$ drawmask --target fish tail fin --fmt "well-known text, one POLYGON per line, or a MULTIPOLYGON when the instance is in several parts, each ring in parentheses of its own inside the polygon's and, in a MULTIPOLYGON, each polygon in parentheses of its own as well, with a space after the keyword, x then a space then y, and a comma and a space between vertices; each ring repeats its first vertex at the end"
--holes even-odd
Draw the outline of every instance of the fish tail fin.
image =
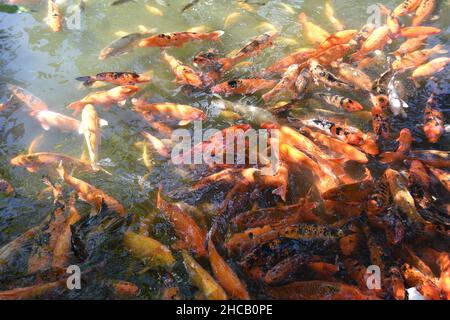
POLYGON ((83 84, 84 86, 89 87, 93 85, 96 80, 91 76, 83 76, 81 77, 77 77, 76 80, 79 81, 83 82, 83 84))
POLYGON ((401 158, 398 153, 394 152, 385 152, 380 155, 380 162, 386 164, 395 162, 401 159, 401 158))
POLYGON ((221 30, 218 30, 210 33, 211 37, 210 40, 214 41, 218 41, 221 36, 222 38, 222 36, 225 32, 221 30))
POLYGON ((77 101, 68 105, 68 109, 70 109, 74 110, 73 114, 75 115, 79 114, 82 110, 85 104, 79 101, 77 101))

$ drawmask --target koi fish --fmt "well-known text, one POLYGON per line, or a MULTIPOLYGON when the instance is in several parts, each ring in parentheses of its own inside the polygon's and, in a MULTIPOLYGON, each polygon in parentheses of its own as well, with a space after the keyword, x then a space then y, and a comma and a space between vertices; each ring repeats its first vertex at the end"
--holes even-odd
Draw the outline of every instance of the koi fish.
POLYGON ((188 105, 184 105, 173 103, 165 102, 167 103, 156 103, 148 104, 134 100, 133 103, 136 111, 144 115, 145 118, 150 122, 154 120, 169 122, 178 121, 177 125, 183 126, 188 124, 194 121, 200 121, 207 120, 207 117, 203 111, 199 109, 192 107, 188 105))
POLYGON ((388 26, 381 26, 374 30, 364 43, 362 45, 359 51, 358 51, 350 57, 355 61, 361 59, 368 55, 368 54, 373 52, 377 50, 382 50, 387 43, 391 41, 390 36, 390 30, 388 26))
POLYGON ((398 17, 405 15, 412 12, 417 9, 421 2, 421 0, 406 0, 404 1, 394 9, 393 14, 398 17))
POLYGON ((201 40, 218 41, 220 37, 224 34, 224 31, 214 31, 208 33, 186 32, 177 32, 154 35, 144 39, 139 42, 139 47, 158 47, 162 48, 174 46, 175 47, 182 47, 185 43, 197 40, 201 40))
POLYGON ((369 180, 365 180, 356 183, 348 184, 341 185, 335 188, 329 190, 322 195, 325 200, 330 200, 344 202, 360 202, 366 200, 368 197, 372 193, 374 189, 374 185, 373 181, 369 180))
POLYGON ((315 60, 313 60, 310 64, 310 71, 312 75, 312 76, 316 83, 321 82, 326 86, 341 89, 351 89, 352 87, 347 83, 338 78, 330 72, 328 71, 321 65, 315 60))
POLYGON ((400 131, 399 137, 397 140, 399 144, 398 149, 394 152, 385 152, 380 155, 381 159, 380 162, 385 163, 390 163, 398 161, 402 161, 410 150, 412 143, 413 139, 412 134, 410 130, 406 128, 405 128, 400 131))
POLYGON ((407 215, 410 220, 422 224, 426 221, 420 216, 414 203, 414 200, 407 188, 399 172, 389 168, 385 172, 385 174, 394 203, 400 208, 403 213, 407 215))
POLYGON ((76 78, 76 80, 83 82, 83 85, 88 87, 93 85, 96 81, 106 82, 114 84, 121 86, 122 85, 130 85, 149 82, 152 78, 149 76, 143 75, 131 72, 104 72, 98 74, 94 76, 84 76, 76 78))
POLYGON ((186 250, 183 250, 182 253, 184 264, 189 275, 194 284, 200 289, 208 300, 227 300, 227 295, 223 289, 206 270, 201 267, 187 252, 186 250))
MULTIPOLYGON (((101 135, 100 131, 101 121, 93 105, 87 104, 83 109, 81 117, 82 119, 81 125, 79 129, 79 132, 84 135, 87 146, 88 147, 89 157, 92 165, 95 166, 98 160, 98 150, 101 143, 101 135)), ((103 122, 103 125, 107 125, 107 122, 103 122)))
POLYGON ((271 89, 275 87, 278 81, 272 80, 261 79, 255 78, 251 78, 249 79, 238 79, 225 82, 219 84, 213 87, 211 90, 212 93, 221 94, 226 96, 233 95, 248 95, 253 94, 259 91, 271 89))
POLYGON ((61 31, 63 18, 60 10, 55 0, 48 0, 48 8, 47 19, 47 23, 53 32, 57 32, 61 31))
POLYGON ((62 114, 47 110, 38 110, 30 112, 30 116, 34 117, 41 125, 44 130, 48 131, 52 127, 59 129, 59 130, 68 132, 73 131, 78 131, 81 124, 78 120, 68 116, 62 114))
MULTIPOLYGON (((296 80, 294 85, 295 87, 295 91, 297 95, 298 98, 302 97, 307 89, 311 77, 309 72, 307 70, 303 70, 298 76, 296 80)), ((289 106, 289 104, 287 105, 285 105, 285 107, 289 106)))
POLYGON ((7 84, 7 87, 10 92, 30 109, 33 111, 41 111, 48 110, 48 105, 44 102, 39 98, 35 96, 30 92, 18 86, 10 84, 7 84))
POLYGON ((207 68, 211 68, 216 69, 221 67, 219 61, 218 63, 219 57, 219 51, 216 49, 210 49, 205 52, 201 52, 198 54, 193 58, 193 65, 196 67, 207 68))
POLYGON ((272 65, 265 69, 265 72, 270 74, 275 73, 284 73, 291 65, 295 64, 300 65, 307 61, 308 59, 312 57, 316 50, 307 48, 303 48, 279 60, 272 65))
POLYGON ((433 27, 417 26, 415 27, 405 27, 401 29, 399 34, 401 37, 410 38, 422 36, 429 36, 437 34, 441 32, 442 30, 438 28, 433 27))
POLYGON ((319 132, 315 132, 308 128, 302 128, 301 131, 302 133, 306 133, 306 135, 311 137, 313 140, 335 152, 339 154, 343 155, 349 160, 364 164, 368 162, 367 156, 356 148, 340 140, 330 137, 325 134, 319 132))
POLYGON ((196 88, 200 88, 204 86, 202 79, 201 74, 190 67, 184 64, 172 56, 171 56, 164 51, 163 50, 162 55, 164 60, 168 63, 175 75, 177 83, 183 85, 189 85, 196 88))
POLYGON ((103 191, 91 185, 68 174, 63 166, 63 160, 60 164, 56 170, 60 177, 62 179, 71 187, 75 189, 78 195, 79 199, 91 205, 97 214, 99 212, 103 204, 107 206, 110 209, 118 214, 123 218, 126 214, 125 208, 118 201, 112 197, 108 195, 103 191))
POLYGON ((62 269, 66 268, 69 264, 69 256, 71 249, 71 236, 72 238, 71 226, 78 222, 81 218, 80 214, 79 214, 74 205, 74 199, 71 199, 71 203, 69 203, 69 216, 65 220, 60 233, 55 243, 53 251, 52 268, 57 269, 62 269))
POLYGON ((117 296, 124 297, 128 297, 130 298, 135 297, 139 295, 140 291, 139 287, 133 283, 125 281, 113 281, 112 285, 114 292, 117 296))
POLYGON ((386 139, 389 137, 390 133, 390 124, 389 119, 387 115, 383 109, 380 106, 376 105, 372 107, 372 125, 374 133, 386 139))
POLYGON ((220 59, 218 62, 222 65, 221 70, 224 72, 230 70, 234 65, 247 58, 256 56, 263 50, 273 45, 274 39, 278 36, 278 32, 274 31, 270 31, 258 36, 254 38, 249 42, 242 48, 228 57, 220 59))
POLYGON ((429 19, 434 10, 436 5, 436 1, 434 0, 423 0, 418 7, 413 18, 411 26, 418 26, 422 24, 424 22, 429 19))
POLYGON ((351 45, 347 44, 340 44, 331 47, 319 53, 314 55, 315 59, 317 60, 319 64, 321 64, 325 66, 331 65, 336 63, 336 61, 341 60, 347 53, 351 48, 351 45))
POLYGON ((437 58, 419 67, 413 72, 411 77, 413 80, 417 80, 420 78, 430 77, 436 73, 441 72, 450 62, 450 58, 444 57, 440 57, 442 58, 437 58))
POLYGON ((397 50, 391 53, 397 57, 400 57, 404 55, 415 51, 420 49, 425 44, 426 36, 419 36, 421 37, 410 38, 403 42, 397 50))
POLYGON ((445 168, 450 167, 450 152, 446 151, 432 150, 413 150, 408 154, 407 159, 410 160, 418 160, 428 165, 439 168, 445 168))
POLYGON ((94 170, 91 165, 87 162, 65 155, 61 154, 44 152, 39 152, 41 153, 36 153, 24 155, 20 155, 12 159, 11 159, 10 163, 15 166, 25 167, 29 172, 34 173, 44 169, 54 169, 58 166, 61 161, 64 162, 67 167, 71 169, 79 169, 83 171, 90 172, 94 170))
POLYGON ((351 66, 351 65, 344 63, 339 63, 338 66, 338 71, 340 76, 345 80, 353 84, 357 88, 364 90, 369 91, 371 90, 373 85, 370 77, 360 70, 351 66))
POLYGON ((327 174, 320 165, 298 149, 288 144, 282 143, 279 148, 280 152, 280 158, 285 162, 291 165, 290 168, 293 169, 297 166, 301 166, 311 170, 314 174, 317 180, 316 182, 318 190, 323 193, 332 188, 336 187, 338 184, 338 180, 336 176, 327 174))
POLYGON ((325 7, 324 12, 325 10, 325 15, 331 23, 332 23, 336 30, 341 31, 345 29, 345 27, 341 21, 335 16, 335 11, 333 7, 329 1, 326 1, 325 3, 325 7))
POLYGON ((214 275, 218 280, 219 283, 230 296, 231 298, 236 299, 245 300, 249 300, 250 296, 247 289, 245 285, 237 276, 233 270, 219 254, 215 247, 213 241, 209 237, 208 244, 208 248, 209 258, 212 270, 214 275))
POLYGON ((445 188, 447 190, 450 192, 450 175, 449 173, 437 168, 434 168, 430 166, 428 166, 428 168, 435 177, 445 188))
POLYGON ((349 112, 357 112, 363 110, 363 106, 358 102, 349 98, 344 97, 339 95, 335 95, 327 93, 316 93, 316 97, 317 96, 323 99, 326 103, 335 107, 339 109, 341 109, 345 110, 349 112))
POLYGON ((165 158, 168 158, 169 156, 169 152, 167 148, 162 141, 154 136, 147 132, 144 131, 140 133, 150 142, 150 143, 153 149, 154 150, 161 156, 165 158))
POLYGON ((433 300, 440 300, 440 290, 435 281, 434 281, 422 273, 421 271, 407 263, 404 263, 401 270, 407 284, 412 287, 416 287, 418 290, 425 298, 433 300))
POLYGON ((355 37, 358 32, 359 31, 352 29, 348 29, 350 30, 343 30, 339 31, 332 35, 331 35, 324 40, 319 46, 314 53, 315 57, 319 56, 320 54, 329 49, 335 46, 347 44, 355 37))
POLYGON ((155 267, 161 266, 170 268, 175 262, 175 260, 172 254, 170 249, 158 241, 147 236, 142 235, 132 232, 126 232, 123 239, 125 247, 136 257, 140 259, 145 261, 148 266, 155 267))
POLYGON ((305 33, 310 42, 317 44, 320 44, 326 40, 330 35, 328 32, 319 26, 311 22, 305 13, 300 13, 298 17, 299 22, 302 26, 303 30, 305 33))
POLYGON ((197 224, 190 215, 183 210, 179 205, 167 202, 161 196, 161 190, 159 190, 157 196, 157 207, 170 221, 173 225, 176 232, 180 239, 176 246, 182 248, 190 248, 200 257, 206 255, 205 242, 206 233, 197 224))
POLYGON ((279 287, 272 287, 267 289, 268 292, 273 298, 287 300, 379 300, 373 295, 367 295, 363 293, 356 287, 342 283, 336 282, 329 282, 317 280, 312 280, 310 281, 295 282, 279 287))
POLYGON ((268 92, 262 96, 263 100, 267 102, 275 97, 279 97, 284 94, 291 93, 295 90, 294 89, 296 81, 299 76, 301 69, 299 65, 293 63, 287 70, 283 75, 280 81, 268 92))
POLYGON ((136 47, 137 47, 140 41, 145 38, 154 33, 155 30, 151 30, 141 33, 136 33, 128 34, 120 38, 113 41, 100 51, 98 60, 104 60, 110 57, 119 56, 127 54, 132 51, 136 47))
POLYGON ((81 100, 69 104, 68 108, 75 110, 75 114, 81 112, 84 107, 89 104, 96 105, 100 105, 108 109, 111 105, 116 104, 123 105, 126 101, 127 98, 133 95, 138 91, 139 91, 139 87, 131 85, 127 85, 125 86, 119 86, 111 89, 107 91, 100 91, 93 93, 89 94, 81 100))
POLYGON ((319 218, 313 213, 313 209, 317 207, 315 204, 306 199, 302 199, 301 203, 280 207, 259 209, 257 210, 253 210, 241 213, 233 219, 233 224, 238 228, 252 228, 263 227, 267 225, 272 225, 287 226, 296 224, 302 222, 312 222, 319 223, 319 218))
POLYGON ((27 300, 37 298, 43 295, 51 292, 62 286, 66 283, 65 279, 58 281, 40 284, 28 287, 18 288, 10 290, 4 291, 0 291, 0 300, 27 300))
POLYGON ((442 135, 443 135, 445 130, 444 127, 444 118, 442 113, 439 108, 434 106, 435 102, 433 93, 428 100, 426 106, 424 110, 424 121, 423 130, 427 139, 431 143, 437 143, 442 135))
POLYGON ((406 70, 411 68, 418 67, 423 64, 427 62, 430 57, 435 54, 444 54, 449 51, 445 50, 443 45, 437 45, 430 49, 426 49, 415 51, 411 53, 405 55, 398 60, 393 62, 391 67, 395 70, 406 70))

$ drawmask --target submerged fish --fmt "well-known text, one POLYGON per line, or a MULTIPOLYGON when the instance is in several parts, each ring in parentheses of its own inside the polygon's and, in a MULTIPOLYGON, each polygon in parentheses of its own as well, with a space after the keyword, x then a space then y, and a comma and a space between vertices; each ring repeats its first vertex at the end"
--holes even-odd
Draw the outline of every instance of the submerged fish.
POLYGON ((174 46, 175 47, 182 47, 185 43, 197 40, 201 40, 218 41, 220 37, 224 34, 224 31, 214 31, 207 33, 185 32, 177 32, 154 35, 144 39, 139 42, 139 47, 158 47, 162 48, 174 46))
POLYGON ((221 94, 226 96, 233 95, 246 95, 253 94, 259 91, 271 89, 277 84, 277 81, 273 80, 260 79, 256 78, 249 79, 238 79, 224 82, 213 87, 211 90, 212 93, 221 94))
POLYGON ((363 110, 363 106, 358 102, 349 98, 343 96, 330 94, 331 93, 317 93, 316 95, 321 98, 327 103, 334 106, 334 107, 345 110, 349 112, 355 112, 363 110))
POLYGON ((394 75, 389 82, 388 87, 388 91, 389 107, 393 114, 396 116, 400 115, 404 118, 408 117, 407 116, 405 109, 409 108, 408 104, 405 102, 400 98, 396 88, 395 81, 395 73, 394 75))
POLYGON ((132 72, 104 72, 98 74, 94 76, 84 76, 76 78, 76 80, 83 82, 83 85, 88 87, 93 85, 96 81, 106 82, 118 85, 130 85, 149 82, 151 80, 150 76, 139 74, 132 72))
POLYGON ((423 0, 418 7, 413 18, 411 26, 418 26, 422 24, 424 22, 430 17, 434 10, 436 5, 436 0, 423 0))
POLYGON ((56 4, 56 0, 48 0, 48 6, 47 23, 50 27, 53 32, 57 32, 61 31, 63 18, 60 10, 57 3, 56 4))
POLYGON ((77 119, 58 113, 52 111, 46 110, 37 110, 30 113, 31 116, 38 120, 44 130, 48 131, 53 127, 58 129, 62 131, 78 131, 81 124, 77 119))
POLYGON ((137 47, 139 42, 143 39, 154 33, 155 30, 151 30, 146 32, 140 33, 134 33, 128 34, 120 38, 113 41, 100 51, 99 60, 104 60, 110 57, 119 56, 127 54, 133 50, 137 47))
POLYGON ((34 95, 30 92, 18 86, 10 84, 7 84, 7 87, 10 92, 18 99, 22 102, 27 105, 27 107, 33 111, 37 111, 48 110, 48 107, 46 103, 39 98, 34 95))
POLYGON ((391 163, 397 161, 401 161, 406 158, 406 157, 410 150, 412 143, 413 139, 412 134, 410 130, 406 128, 405 128, 400 131, 399 137, 397 140, 399 144, 398 149, 394 152, 385 152, 380 155, 381 158, 380 162, 385 163, 391 163))
POLYGON ((188 66, 183 63, 172 56, 163 51, 162 54, 164 60, 168 63, 175 75, 177 83, 183 85, 189 85, 196 88, 200 88, 204 86, 204 84, 200 73, 188 66))
POLYGON ((98 149, 101 143, 101 139, 100 126, 109 124, 103 120, 103 124, 101 121, 93 105, 88 104, 84 107, 81 115, 82 119, 81 125, 78 131, 83 134, 85 138, 86 144, 88 148, 89 156, 92 165, 95 166, 98 161, 98 149))
POLYGON ((427 139, 431 143, 437 143, 441 137, 444 133, 445 129, 444 128, 444 118, 442 113, 440 109, 435 106, 435 98, 433 93, 428 100, 426 106, 424 110, 424 121, 423 130, 427 139))

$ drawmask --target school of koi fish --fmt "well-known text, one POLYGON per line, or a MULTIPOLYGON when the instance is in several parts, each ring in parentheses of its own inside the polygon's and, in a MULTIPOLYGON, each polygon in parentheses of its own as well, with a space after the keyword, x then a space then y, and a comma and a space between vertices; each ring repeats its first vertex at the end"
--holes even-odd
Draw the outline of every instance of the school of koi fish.
MULTIPOLYGON (((72 265, 80 266, 84 282, 95 282, 94 274, 103 268, 101 257, 107 255, 112 245, 129 254, 140 268, 133 273, 158 275, 151 285, 157 287, 159 299, 214 299, 365 300, 450 299, 450 151, 433 148, 449 132, 442 106, 447 103, 448 94, 442 84, 450 59, 443 45, 430 45, 433 37, 446 31, 430 25, 439 5, 438 0, 406 0, 392 8, 379 4, 383 25, 366 24, 359 29, 348 29, 328 1, 323 12, 336 30, 325 30, 303 12, 297 12, 299 35, 310 41, 311 47, 298 50, 248 77, 229 79, 228 72, 240 64, 248 63, 267 49, 275 46, 280 33, 274 30, 260 34, 230 53, 213 48, 198 53, 192 61, 179 61, 176 50, 189 42, 220 42, 225 31, 157 33, 153 30, 125 35, 109 44, 99 53, 98 62, 127 54, 138 48, 161 48, 148 53, 159 57, 186 96, 185 105, 168 101, 151 102, 142 91, 152 80, 152 75, 125 71, 106 71, 77 78, 91 93, 67 105, 67 115, 52 111, 45 102, 21 86, 7 83, 8 97, 3 97, 0 112, 5 112, 20 104, 44 129, 79 134, 84 137, 86 149, 80 159, 61 153, 36 151, 40 136, 34 139, 27 152, 8 159, 10 164, 42 177, 43 187, 53 200, 48 203, 50 213, 45 220, 0 248, 0 299, 24 299, 57 298, 66 291, 67 268, 72 265), (158 238, 153 233, 154 218, 138 217, 118 199, 78 176, 112 175, 102 163, 102 129, 109 124, 97 110, 106 118, 111 108, 131 108, 147 128, 140 133, 142 158, 150 173, 153 157, 194 175, 196 181, 175 189, 161 181, 160 188, 149 194, 164 222, 176 234, 176 239, 158 238), (174 129, 190 127, 194 121, 208 122, 210 116, 204 110, 189 105, 189 97, 200 92, 211 95, 223 115, 237 122, 190 149, 192 154, 218 145, 221 158, 228 159, 225 137, 255 129, 265 129, 269 134, 267 149, 277 145, 279 162, 272 175, 262 174, 271 164, 261 160, 256 164, 175 164, 171 154, 175 142, 171 138, 174 129), (433 88, 423 108, 423 121, 414 131, 404 125, 410 111, 405 86, 420 89, 427 84, 433 88), (253 106, 252 121, 245 121, 251 107, 237 104, 224 99, 242 95, 260 97, 258 106, 253 106), (16 261, 26 246, 32 248, 27 260, 26 276, 16 274, 16 261), (304 116, 298 106, 311 99, 317 102, 317 117, 304 116), (373 132, 367 132, 346 120, 347 113, 372 123, 373 132), (188 294, 178 286, 180 274, 189 276, 188 294), (429 150, 414 149, 416 138, 428 140, 429 150), (112 87, 96 92, 98 83, 112 87), (80 211, 88 205, 88 213, 80 211)), ((140 283, 112 277, 105 287, 118 298, 138 299, 144 291, 140 283)), ((64 29, 64 19, 56 1, 48 0, 48 24, 53 33, 64 29)), ((16 187, 0 177, 0 196, 14 197, 16 187)), ((231 157, 250 154, 250 143, 231 157)), ((252 9, 248 1, 239 1, 240 6, 252 9)), ((225 17, 225 23, 238 19, 236 15, 225 17)), ((182 9, 192 10, 197 1, 182 9)), ((114 7, 127 1, 114 1, 114 7)))

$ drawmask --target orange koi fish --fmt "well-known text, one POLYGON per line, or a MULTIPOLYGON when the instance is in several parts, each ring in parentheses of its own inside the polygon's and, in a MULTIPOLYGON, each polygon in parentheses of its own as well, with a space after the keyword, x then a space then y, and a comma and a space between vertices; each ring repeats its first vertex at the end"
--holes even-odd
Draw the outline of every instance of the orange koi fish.
POLYGON ((372 81, 369 76, 359 69, 355 68, 349 64, 344 63, 340 63, 338 66, 338 71, 340 76, 345 80, 351 83, 357 88, 359 88, 363 90, 370 91, 373 85, 372 81))
POLYGON ((0 300, 27 300, 34 299, 51 292, 62 286, 66 283, 65 279, 58 281, 47 283, 40 284, 28 287, 18 288, 10 290, 4 291, 0 291, 0 300))
POLYGON ((405 27, 401 29, 399 35, 402 37, 409 38, 423 36, 428 36, 437 34, 441 32, 442 30, 438 28, 425 26, 418 26, 416 27, 405 27))
POLYGON ((224 82, 213 87, 211 90, 212 93, 221 94, 226 96, 233 95, 248 95, 253 94, 259 91, 271 89, 277 85, 277 81, 273 80, 260 79, 256 78, 252 78, 248 79, 238 79, 224 82))
POLYGON ((333 7, 329 1, 327 1, 326 0, 324 12, 325 10, 325 15, 328 19, 333 25, 336 30, 341 31, 345 29, 345 27, 343 23, 335 16, 335 11, 333 7))
POLYGON ((424 46, 426 38, 428 38, 425 36, 419 36, 421 37, 410 38, 403 42, 397 50, 391 53, 397 57, 400 57, 408 53, 410 53, 420 49, 420 48, 424 46))
POLYGON ((335 152, 338 154, 343 155, 349 160, 364 164, 368 162, 367 156, 356 148, 340 140, 330 137, 325 134, 319 132, 315 132, 310 129, 305 127, 301 129, 301 133, 305 133, 313 139, 313 140, 335 152))
POLYGON ((209 237, 208 246, 208 250, 210 263, 214 274, 219 283, 230 296, 231 298, 236 299, 245 300, 249 300, 250 298, 249 294, 245 285, 237 276, 233 270, 220 255, 216 249, 214 244, 209 237))
POLYGON ((362 45, 361 49, 351 56, 354 61, 359 60, 363 58, 374 51, 383 49, 387 43, 391 41, 390 36, 390 30, 388 26, 381 26, 373 31, 372 33, 362 45))
POLYGON ((81 124, 78 120, 68 116, 62 114, 47 110, 37 110, 30 113, 31 116, 38 120, 44 130, 48 131, 52 127, 59 129, 59 130, 68 132, 73 131, 78 131, 81 124))
POLYGON ((428 49, 419 50, 405 55, 392 63, 392 68, 395 70, 406 70, 411 68, 418 67, 423 64, 427 62, 430 57, 435 54, 444 54, 449 51, 445 50, 443 45, 436 45, 435 47, 428 49))
POLYGON ((203 83, 202 79, 201 74, 190 67, 184 64, 172 56, 171 56, 164 51, 162 53, 163 58, 169 65, 174 73, 176 77, 176 83, 183 85, 189 85, 194 87, 199 88, 203 87, 203 83))
POLYGON ((279 287, 269 287, 267 290, 270 295, 275 299, 290 300, 378 300, 377 296, 362 293, 357 287, 338 282, 330 282, 315 280, 310 281, 296 282, 279 287))
POLYGON ((307 61, 308 59, 312 57, 316 50, 307 48, 308 49, 301 49, 283 58, 267 68, 265 70, 266 73, 284 73, 291 65, 296 64, 300 65, 307 61))
POLYGON ((89 163, 66 155, 54 153, 40 152, 41 153, 36 153, 24 155, 20 155, 14 158, 10 161, 12 165, 26 168, 29 172, 34 173, 44 169, 53 170, 58 166, 61 161, 70 169, 77 169, 88 172, 92 172, 94 170, 89 163))
POLYGON ((186 105, 179 104, 167 102, 163 103, 155 103, 149 104, 133 101, 134 106, 136 111, 142 113, 147 120, 155 120, 172 123, 170 122, 178 121, 177 125, 183 126, 188 124, 194 121, 200 121, 207 120, 207 117, 203 111, 199 109, 186 105))
POLYGON ((339 109, 341 109, 345 110, 349 112, 357 112, 363 110, 363 106, 358 102, 349 98, 344 97, 339 95, 335 95, 328 93, 316 93, 316 97, 317 96, 323 99, 326 103, 335 107, 339 109))
POLYGON ((10 92, 30 109, 33 111, 39 111, 48 110, 48 108, 47 104, 37 97, 35 96, 30 92, 18 86, 13 85, 11 84, 7 84, 7 87, 10 92))
POLYGON ((412 74, 411 78, 416 81, 421 78, 424 78, 432 76, 436 73, 441 72, 450 62, 450 58, 446 57, 440 57, 442 58, 437 58, 417 68, 412 74))
POLYGON ((399 144, 398 149, 394 152, 385 152, 380 155, 381 159, 380 162, 385 163, 390 163, 398 161, 402 161, 410 150, 412 143, 413 139, 412 134, 410 130, 406 128, 405 128, 400 131, 399 137, 397 140, 399 144))
POLYGON ((407 159, 412 160, 418 160, 428 165, 435 167, 442 168, 446 168, 450 167, 450 152, 446 151, 432 150, 413 150, 408 154, 407 159))
POLYGON ((162 48, 174 46, 177 47, 182 47, 185 43, 190 42, 196 40, 201 40, 218 41, 220 37, 224 34, 224 31, 215 31, 207 33, 187 32, 179 32, 167 33, 156 35, 151 36, 140 41, 138 45, 140 47, 158 47, 162 48))
POLYGON ((394 9, 393 14, 394 15, 397 17, 399 17, 407 14, 412 12, 417 9, 421 2, 421 0, 406 0, 403 2, 394 9))
POLYGON ((433 12, 435 8, 436 4, 436 0, 422 0, 420 3, 419 7, 417 9, 411 25, 414 26, 418 26, 422 24, 423 22, 427 21, 433 12))
POLYGON ((389 137, 390 131, 390 124, 389 119, 385 111, 380 107, 376 105, 377 106, 373 106, 372 111, 372 124, 373 130, 377 135, 381 136, 386 139, 389 137))
POLYGON ((57 32, 61 31, 63 18, 60 10, 55 0, 48 0, 48 6, 47 23, 53 32, 57 32))
POLYGON ((109 108, 114 104, 124 105, 128 97, 133 96, 138 90, 139 92, 139 87, 131 85, 127 85, 125 86, 119 86, 111 89, 107 91, 100 91, 93 93, 89 94, 81 100, 69 104, 68 108, 75 110, 75 114, 81 112, 84 107, 89 104, 96 105, 100 105, 105 108, 109 108))
POLYGON ((231 56, 217 60, 221 66, 221 71, 225 72, 231 69, 234 65, 247 58, 256 56, 263 50, 273 45, 274 39, 278 36, 278 32, 274 31, 270 31, 272 32, 267 32, 254 38, 241 49, 231 55, 231 56))
POLYGON ((159 190, 157 194, 157 207, 170 221, 173 225, 176 232, 180 239, 176 246, 182 248, 190 248, 199 256, 206 256, 206 251, 205 244, 206 232, 200 228, 190 215, 183 210, 179 205, 167 202, 161 196, 161 190, 159 190))
POLYGON ((305 13, 300 13, 298 17, 299 22, 302 26, 303 30, 305 33, 310 42, 317 44, 320 44, 326 40, 330 35, 328 32, 319 26, 311 22, 305 13))
POLYGON ((435 99, 433 93, 428 100, 424 112, 424 123, 423 130, 427 139, 431 143, 437 143, 442 135, 444 134, 444 118, 442 113, 439 108, 435 107, 435 99))
POLYGON ((106 82, 118 85, 120 86, 125 85, 130 85, 149 82, 152 77, 132 72, 102 72, 104 73, 99 73, 94 76, 87 76, 77 77, 76 80, 83 82, 83 85, 88 87, 93 85, 96 81, 106 82))
POLYGON ((295 87, 295 83, 301 71, 300 66, 296 64, 292 64, 283 75, 280 81, 268 92, 262 96, 263 100, 267 102, 268 101, 276 97, 280 97, 287 93, 293 94, 295 87))
POLYGON ((70 186, 75 189, 78 195, 79 199, 85 202, 90 204, 96 212, 99 212, 103 204, 113 211, 117 213, 123 218, 126 214, 125 208, 118 201, 101 190, 96 188, 89 184, 70 175, 66 173, 66 171, 61 162, 60 166, 56 169, 60 177, 70 186))

